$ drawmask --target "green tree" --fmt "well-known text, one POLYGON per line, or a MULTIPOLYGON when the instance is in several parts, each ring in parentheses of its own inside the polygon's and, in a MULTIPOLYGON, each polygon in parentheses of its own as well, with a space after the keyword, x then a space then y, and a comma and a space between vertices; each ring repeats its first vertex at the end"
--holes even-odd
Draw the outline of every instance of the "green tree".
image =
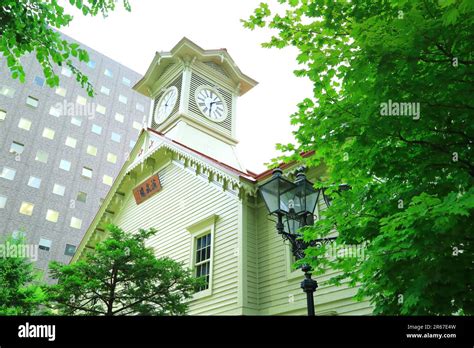
MULTIPOLYGON (((33 53, 41 66, 47 83, 51 87, 59 86, 59 77, 53 70, 55 66, 68 66, 81 86, 86 88, 88 95, 92 97, 94 93, 93 86, 88 82, 88 78, 76 67, 73 58, 77 61, 88 62, 89 58, 86 50, 80 48, 77 43, 71 43, 61 38, 60 33, 55 30, 66 26, 73 20, 73 16, 66 13, 64 8, 58 0, 45 1, 41 0, 3 0, 0 9, 0 52, 6 60, 13 79, 18 79, 23 83, 25 79, 25 74, 20 58, 26 54, 33 53)), ((84 16, 95 16, 100 13, 105 17, 116 8, 116 0, 69 0, 70 4, 81 10, 84 16)), ((130 11, 130 6, 128 0, 123 0, 123 4, 126 10, 130 11)))
POLYGON ((107 228, 110 233, 107 239, 97 244, 93 252, 89 252, 86 258, 66 266, 55 261, 50 264, 50 271, 53 279, 57 279, 58 283, 47 288, 47 292, 50 297, 54 307, 62 314, 69 315, 104 315, 108 316, 135 315, 184 315, 187 309, 187 304, 183 301, 189 298, 200 283, 197 279, 192 277, 191 272, 179 263, 169 258, 156 258, 152 250, 145 247, 145 240, 157 233, 155 229, 141 230, 135 234, 126 233, 117 226, 111 225, 107 228))
POLYGON ((39 314, 40 310, 40 306, 46 302, 46 295, 42 290, 40 281, 41 273, 35 271, 32 262, 28 259, 24 248, 26 247, 24 238, 16 238, 8 237, 0 245, 0 315, 28 315, 39 314))
POLYGON ((290 121, 299 127, 295 134, 297 144, 277 145, 284 152, 280 159, 301 161, 310 167, 323 163, 328 167, 327 175, 316 183, 316 187, 328 187, 327 193, 333 197, 333 204, 324 214, 326 218, 303 230, 306 240, 325 237, 336 225, 339 245, 365 244, 365 258, 341 257, 332 260, 322 257, 327 248, 307 248, 305 261, 313 266, 318 273, 331 267, 342 272, 331 280, 337 284, 343 281, 352 286, 359 284, 358 299, 369 298, 374 306, 374 314, 407 315, 450 315, 454 313, 474 314, 473 210, 474 204, 473 122, 474 60, 474 2, 470 0, 441 0, 339 1, 281 0, 272 9, 263 2, 243 25, 248 28, 269 27, 277 32, 264 46, 280 48, 293 46, 300 50, 296 60, 302 65, 294 74, 310 79, 314 84, 314 95, 303 99, 290 121), (344 183, 351 186, 352 190, 336 193, 332 188, 344 183), (299 153, 313 151, 314 155, 303 159, 299 153))

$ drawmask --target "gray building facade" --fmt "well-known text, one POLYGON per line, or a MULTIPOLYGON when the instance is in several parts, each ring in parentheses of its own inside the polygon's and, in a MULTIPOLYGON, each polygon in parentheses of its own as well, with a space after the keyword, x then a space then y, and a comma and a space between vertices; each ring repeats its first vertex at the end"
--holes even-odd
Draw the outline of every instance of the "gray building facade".
POLYGON ((60 87, 53 89, 46 85, 41 69, 33 54, 22 58, 22 63, 27 74, 25 84, 12 79, 5 60, 0 57, 0 236, 24 234, 28 244, 39 246, 36 268, 46 271, 51 260, 68 263, 88 226, 133 146, 149 112, 150 100, 132 90, 132 86, 140 79, 141 75, 96 51, 80 44, 89 51, 90 63, 77 63, 78 68, 87 75, 97 94, 94 98, 88 97, 86 91, 78 84, 68 68, 55 69, 60 77, 60 87))

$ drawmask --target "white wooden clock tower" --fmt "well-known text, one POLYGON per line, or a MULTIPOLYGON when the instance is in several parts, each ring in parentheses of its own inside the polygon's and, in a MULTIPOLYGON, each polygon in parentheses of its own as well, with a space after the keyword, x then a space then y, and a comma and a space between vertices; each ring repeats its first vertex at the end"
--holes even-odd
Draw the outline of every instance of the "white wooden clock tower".
POLYGON ((165 135, 173 140, 238 169, 244 170, 239 162, 235 152, 235 146, 238 142, 235 137, 236 105, 237 97, 244 94, 258 83, 242 73, 225 49, 211 50, 205 50, 198 46, 187 38, 183 38, 170 52, 157 52, 144 77, 133 88, 152 99, 152 104, 147 126, 165 135))

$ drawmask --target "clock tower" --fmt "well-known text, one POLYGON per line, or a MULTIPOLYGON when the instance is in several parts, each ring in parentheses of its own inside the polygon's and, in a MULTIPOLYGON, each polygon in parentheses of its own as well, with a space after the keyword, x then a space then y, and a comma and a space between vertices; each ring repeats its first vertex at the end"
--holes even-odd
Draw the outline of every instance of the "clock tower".
POLYGON ((139 92, 151 98, 151 108, 147 126, 163 134, 173 140, 240 170, 243 170, 234 151, 237 141, 235 137, 236 105, 237 97, 244 94, 258 83, 242 73, 225 49, 205 50, 198 46, 187 38, 183 38, 170 52, 157 52, 145 75, 133 88, 139 92))

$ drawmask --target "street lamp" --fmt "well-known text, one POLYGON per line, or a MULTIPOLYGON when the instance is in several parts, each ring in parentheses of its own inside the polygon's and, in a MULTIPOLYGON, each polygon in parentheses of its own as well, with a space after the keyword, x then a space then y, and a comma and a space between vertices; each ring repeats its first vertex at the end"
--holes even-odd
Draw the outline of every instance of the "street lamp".
MULTIPOLYGON (((308 246, 312 246, 333 241, 336 238, 327 238, 315 240, 310 243, 305 243, 299 231, 303 226, 313 225, 314 221, 314 211, 321 193, 327 205, 330 204, 329 198, 324 195, 324 189, 316 190, 311 182, 306 179, 303 167, 299 170, 294 183, 284 178, 281 168, 274 168, 272 179, 260 186, 260 192, 263 199, 270 214, 277 217, 276 230, 284 239, 289 241, 291 245, 293 255, 298 259, 305 257, 304 251, 308 246)), ((314 293, 318 286, 317 281, 311 278, 311 267, 306 264, 302 266, 305 278, 301 283, 301 287, 306 294, 307 298, 307 302, 308 316, 314 316, 314 293)))

